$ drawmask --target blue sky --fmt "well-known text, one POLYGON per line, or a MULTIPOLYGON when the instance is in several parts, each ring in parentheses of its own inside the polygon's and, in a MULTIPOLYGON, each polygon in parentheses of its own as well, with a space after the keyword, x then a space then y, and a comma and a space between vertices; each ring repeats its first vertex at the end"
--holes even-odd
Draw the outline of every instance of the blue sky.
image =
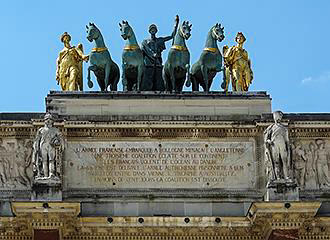
MULTIPOLYGON (((225 27, 225 40, 217 45, 221 48, 225 45, 235 45, 234 38, 238 31, 242 31, 247 39, 245 46, 251 59, 254 73, 254 78, 250 91, 266 91, 271 95, 274 110, 280 109, 285 112, 330 112, 330 52, 329 48, 330 30, 330 0, 310 1, 287 0, 265 1, 261 0, 235 1, 189 1, 185 0, 147 1, 70 1, 66 0, 46 1, 16 1, 2 1, 0 18, 1 26, 0 51, 3 55, 0 59, 1 78, 0 101, 0 112, 45 112, 44 98, 50 90, 60 90, 55 80, 56 58, 63 45, 58 38, 65 30, 72 35, 72 45, 83 44, 85 53, 90 53, 92 46, 86 39, 85 25, 89 22, 94 22, 101 30, 114 61, 121 67, 121 55, 124 42, 120 35, 118 23, 122 20, 127 20, 133 28, 139 42, 149 37, 147 29, 150 23, 156 23, 159 29, 158 36, 168 35, 172 32, 175 14, 179 15, 181 20, 188 20, 193 24, 192 35, 187 44, 191 54, 191 65, 198 59, 205 42, 207 32, 217 21, 225 27)), ((221 72, 213 83, 212 90, 220 91, 220 81, 223 77, 221 72)), ((88 64, 84 63, 84 89, 88 90, 86 78, 86 72, 88 64)), ((167 49, 163 54, 164 63, 171 43, 167 42, 167 49)), ((94 86, 93 90, 99 90, 93 75, 94 86)))

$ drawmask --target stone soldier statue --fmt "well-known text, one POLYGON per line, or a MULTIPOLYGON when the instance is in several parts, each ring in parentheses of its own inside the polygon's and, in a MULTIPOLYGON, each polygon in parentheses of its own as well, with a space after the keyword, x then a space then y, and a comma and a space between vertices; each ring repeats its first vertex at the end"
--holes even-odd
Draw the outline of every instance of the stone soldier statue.
POLYGON ((275 123, 271 125, 265 130, 264 135, 265 152, 266 156, 266 160, 268 164, 268 169, 267 169, 270 182, 283 180, 286 182, 292 182, 292 172, 289 137, 288 128, 284 126, 281 122, 283 114, 281 111, 274 111, 273 116, 275 123))
POLYGON ((156 33, 158 32, 157 26, 154 24, 149 25, 149 33, 151 34, 151 38, 147 39, 142 42, 142 48, 144 59, 145 69, 144 76, 143 85, 141 90, 148 91, 164 91, 165 89, 164 83, 162 77, 162 67, 163 69, 162 61, 162 57, 161 55, 162 51, 166 49, 165 42, 173 39, 176 33, 179 21, 178 15, 176 15, 174 29, 171 35, 166 37, 156 37, 156 33))
POLYGON ((88 61, 88 56, 83 55, 83 47, 81 43, 76 47, 70 45, 71 37, 67 32, 64 32, 61 37, 61 41, 63 42, 64 46, 57 59, 56 79, 58 84, 61 86, 62 91, 76 91, 78 90, 83 91, 82 61, 88 61))
POLYGON ((64 139, 61 133, 58 129, 53 126, 54 122, 52 115, 46 112, 44 119, 45 123, 44 127, 40 128, 37 133, 33 146, 32 160, 33 164, 33 169, 35 177, 35 181, 42 180, 51 180, 56 182, 60 180, 60 171, 57 167, 58 163, 57 161, 61 161, 62 156, 61 156, 64 149, 64 139))

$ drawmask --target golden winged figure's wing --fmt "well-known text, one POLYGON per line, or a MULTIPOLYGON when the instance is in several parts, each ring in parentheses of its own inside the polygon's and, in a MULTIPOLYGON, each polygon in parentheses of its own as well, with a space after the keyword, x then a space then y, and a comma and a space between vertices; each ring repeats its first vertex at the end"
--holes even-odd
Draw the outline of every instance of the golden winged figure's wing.
POLYGON ((227 45, 224 45, 222 51, 223 49, 222 53, 223 51, 223 55, 225 55, 229 48, 227 45))
MULTIPOLYGON (((79 73, 78 84, 80 92, 81 91, 83 91, 83 60, 82 60, 78 62, 79 73)), ((83 56, 84 52, 83 50, 83 46, 80 42, 75 49, 81 54, 79 55, 83 56)))

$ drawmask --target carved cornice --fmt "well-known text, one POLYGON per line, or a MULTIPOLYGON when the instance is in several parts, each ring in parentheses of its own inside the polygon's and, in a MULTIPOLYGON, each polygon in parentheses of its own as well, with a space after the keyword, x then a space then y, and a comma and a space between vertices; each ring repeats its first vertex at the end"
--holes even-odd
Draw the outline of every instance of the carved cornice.
POLYGON ((253 203, 248 213, 248 216, 256 230, 263 232, 264 236, 268 236, 273 230, 280 229, 300 229, 300 235, 306 234, 303 230, 311 228, 315 223, 316 219, 315 216, 317 212, 321 205, 321 202, 256 202, 258 203, 253 203))
MULTIPOLYGON (((217 138, 232 137, 252 137, 261 136, 263 132, 271 122, 250 119, 246 121, 240 118, 230 121, 213 119, 209 121, 201 119, 193 119, 188 121, 180 118, 174 120, 168 119, 140 120, 135 116, 133 117, 138 119, 123 120, 95 121, 65 120, 57 123, 54 125, 69 137, 89 137, 102 138, 112 137, 116 138, 121 137, 140 137, 163 138, 208 138, 213 137, 217 138)), ((283 122, 289 126, 290 133, 290 137, 295 138, 325 138, 330 137, 330 121, 314 121, 291 122, 283 122)), ((30 121, 16 121, 4 120, 0 121, 0 137, 33 138, 38 128, 44 124, 42 119, 34 119, 30 121)))
POLYGON ((121 199, 123 195, 127 198, 135 198, 152 199, 156 197, 169 198, 190 198, 195 196, 201 199, 217 199, 221 198, 223 202, 224 201, 231 201, 233 198, 236 201, 240 200, 241 201, 255 199, 255 200, 262 199, 263 193, 260 191, 252 189, 253 190, 241 189, 232 190, 216 189, 111 189, 113 190, 105 189, 68 189, 63 191, 63 196, 68 199, 74 198, 72 199, 82 198, 86 200, 91 199, 108 197, 113 199, 116 198, 121 199))
POLYGON ((75 217, 80 213, 80 203, 55 202, 53 202, 47 203, 47 207, 45 207, 44 203, 40 202, 12 202, 12 209, 13 213, 17 216, 25 216, 28 214, 60 214, 64 215, 63 214, 75 217))
POLYGON ((147 217, 113 217, 109 216, 99 217, 79 217, 80 207, 80 203, 56 202, 50 202, 46 209, 43 203, 21 202, 13 202, 12 207, 16 217, 5 217, 0 218, 0 239, 30 239, 33 235, 33 229, 58 229, 63 239, 86 239, 90 240, 94 239, 137 239, 145 240, 153 238, 160 239, 196 239, 214 240, 218 239, 229 240, 239 239, 244 240, 264 240, 273 230, 280 229, 285 230, 298 229, 299 239, 328 239, 330 236, 330 218, 326 217, 315 217, 316 212, 320 206, 320 202, 290 202, 289 206, 287 202, 257 202, 252 204, 247 217, 224 217, 220 216, 206 217, 165 217, 161 216, 147 217))

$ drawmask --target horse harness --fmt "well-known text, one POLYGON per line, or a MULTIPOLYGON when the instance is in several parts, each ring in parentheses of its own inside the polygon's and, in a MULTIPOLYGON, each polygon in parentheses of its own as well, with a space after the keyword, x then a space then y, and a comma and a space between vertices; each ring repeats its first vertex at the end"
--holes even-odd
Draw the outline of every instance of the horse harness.
POLYGON ((140 45, 134 44, 130 45, 126 45, 124 48, 124 50, 129 51, 133 51, 141 48, 138 46, 140 45))
POLYGON ((202 50, 210 52, 215 53, 219 52, 219 49, 217 48, 209 48, 207 47, 202 50))
POLYGON ((97 48, 92 48, 91 52, 96 53, 104 52, 104 51, 108 50, 107 47, 95 47, 97 48))
POLYGON ((171 49, 174 49, 180 51, 188 51, 188 48, 184 46, 178 45, 172 45, 171 49))

